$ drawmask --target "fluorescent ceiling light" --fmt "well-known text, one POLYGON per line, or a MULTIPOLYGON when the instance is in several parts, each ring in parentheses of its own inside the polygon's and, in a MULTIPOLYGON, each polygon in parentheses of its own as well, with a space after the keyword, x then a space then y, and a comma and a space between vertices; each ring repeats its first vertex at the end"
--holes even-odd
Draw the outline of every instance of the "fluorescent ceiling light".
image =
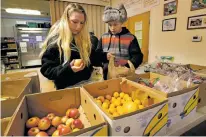
POLYGON ((8 8, 7 7, 6 12, 16 14, 20 14, 33 15, 41 15, 41 12, 37 10, 32 10, 24 9, 12 8, 8 8))

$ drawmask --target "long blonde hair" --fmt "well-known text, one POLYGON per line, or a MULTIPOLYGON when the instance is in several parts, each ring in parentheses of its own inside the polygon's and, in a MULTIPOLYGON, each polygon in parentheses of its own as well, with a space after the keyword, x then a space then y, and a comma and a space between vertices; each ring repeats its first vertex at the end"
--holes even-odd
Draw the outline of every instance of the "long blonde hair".
POLYGON ((74 38, 77 47, 79 51, 80 56, 84 63, 84 64, 88 66, 90 62, 90 58, 89 58, 91 51, 91 44, 90 37, 89 33, 87 29, 87 16, 85 11, 82 6, 75 3, 70 3, 66 8, 60 20, 53 25, 50 30, 48 35, 43 44, 43 49, 40 55, 41 57, 43 54, 49 46, 48 42, 54 37, 57 36, 57 37, 58 38, 51 42, 53 43, 57 43, 59 50, 60 55, 60 59, 61 59, 62 53, 61 47, 63 49, 64 55, 66 58, 66 60, 70 60, 71 55, 71 51, 70 44, 74 38), (84 14, 85 20, 85 21, 84 25, 81 31, 77 35, 73 36, 68 24, 69 20, 69 16, 70 16, 72 12, 78 12, 84 14))

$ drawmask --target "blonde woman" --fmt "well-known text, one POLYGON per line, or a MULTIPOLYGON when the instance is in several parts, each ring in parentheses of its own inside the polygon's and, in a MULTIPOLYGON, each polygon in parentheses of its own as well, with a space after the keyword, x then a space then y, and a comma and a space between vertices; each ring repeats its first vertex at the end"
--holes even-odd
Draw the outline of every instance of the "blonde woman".
POLYGON ((77 4, 69 4, 66 8, 61 18, 58 22, 53 25, 46 39, 43 44, 44 47, 41 55, 42 57, 42 66, 40 71, 43 75, 49 79, 54 81, 57 89, 62 89, 66 87, 74 85, 82 81, 89 79, 92 71, 92 65, 95 64, 97 58, 95 54, 94 50, 92 50, 92 44, 90 40, 89 33, 87 29, 87 16, 83 7, 77 4), (79 59, 83 60, 80 65, 75 65, 75 60, 79 59))

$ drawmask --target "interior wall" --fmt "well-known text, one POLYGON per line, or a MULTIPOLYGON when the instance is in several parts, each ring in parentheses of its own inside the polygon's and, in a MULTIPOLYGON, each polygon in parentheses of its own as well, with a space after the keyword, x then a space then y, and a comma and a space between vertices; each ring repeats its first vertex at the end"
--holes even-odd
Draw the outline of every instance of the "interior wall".
MULTIPOLYGON (((188 64, 188 63, 200 65, 206 65, 206 29, 201 29, 187 30, 187 25, 188 17, 191 16, 206 14, 206 9, 197 10, 193 11, 190 11, 191 5, 191 0, 178 0, 178 3, 177 14, 175 14, 167 16, 163 16, 163 7, 165 3, 168 3, 164 0, 160 0, 160 4, 157 6, 153 7, 151 11, 150 12, 150 23, 149 56, 149 62, 153 62, 156 60, 156 56, 174 56, 174 63, 179 63, 188 64), (162 22, 164 19, 168 19, 171 18, 177 18, 176 26, 176 30, 172 31, 162 32, 162 22), (192 37, 197 35, 202 37, 202 41, 200 42, 192 42, 192 37)), ((119 4, 119 0, 112 0, 111 5, 115 7, 119 4)))
MULTIPOLYGON (((106 24, 102 21, 102 17, 104 10, 104 6, 95 5, 89 4, 84 4, 80 3, 80 5, 84 8, 88 18, 88 29, 89 31, 93 31, 96 37, 97 35, 98 39, 103 33, 107 32, 108 29, 107 24, 106 24)), ((72 2, 64 1, 57 1, 51 0, 50 3, 50 11, 52 24, 53 24, 60 19, 64 11, 64 9, 72 2)))
POLYGON ((177 14, 167 16, 163 16, 163 8, 164 4, 164 0, 160 0, 160 5, 153 8, 150 13, 151 17, 150 24, 150 37, 149 58, 149 62, 151 62, 155 61, 155 56, 174 56, 174 62, 177 63, 181 63, 186 64, 188 63, 200 65, 206 65, 206 29, 187 30, 187 21, 189 16, 194 16, 204 14, 206 13, 206 9, 198 10, 194 11, 190 11, 191 1, 192 0, 178 0, 178 3, 177 14), (177 18, 176 27, 176 31, 171 31, 163 32, 162 29, 162 20, 167 19, 169 18, 177 18), (202 37, 202 41, 200 42, 192 42, 192 37, 197 35, 202 37))

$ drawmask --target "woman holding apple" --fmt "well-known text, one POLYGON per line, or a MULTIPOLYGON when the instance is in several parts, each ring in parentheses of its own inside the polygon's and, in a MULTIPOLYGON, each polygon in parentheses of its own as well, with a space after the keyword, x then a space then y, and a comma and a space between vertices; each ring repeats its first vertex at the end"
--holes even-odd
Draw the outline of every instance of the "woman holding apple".
POLYGON ((92 71, 92 66, 95 65, 95 66, 99 65, 97 59, 98 59, 97 55, 92 47, 92 42, 91 44, 89 33, 87 29, 87 16, 83 7, 77 4, 72 3, 67 6, 60 20, 54 24, 51 28, 49 33, 46 39, 43 44, 43 49, 41 54, 42 60, 42 66, 40 71, 43 75, 49 79, 54 81, 57 89, 62 89, 76 84, 82 81, 89 79, 92 71))

